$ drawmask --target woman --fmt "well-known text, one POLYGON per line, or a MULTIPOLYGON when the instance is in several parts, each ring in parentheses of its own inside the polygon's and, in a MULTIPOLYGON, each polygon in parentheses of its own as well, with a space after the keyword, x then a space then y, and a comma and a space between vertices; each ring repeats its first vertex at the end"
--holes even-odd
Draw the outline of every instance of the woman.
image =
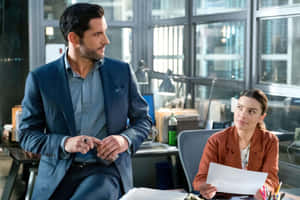
MULTIPOLYGON (((210 162, 214 162, 233 167, 255 171, 267 172, 268 174, 265 185, 269 191, 274 191, 278 186, 278 141, 277 137, 265 129, 264 123, 263 121, 266 115, 268 99, 262 91, 257 89, 243 91, 242 92, 234 113, 234 126, 228 128, 211 136, 206 145, 200 163, 198 172, 193 182, 193 186, 196 191, 200 191, 200 194, 205 198, 210 199, 216 195, 217 188, 212 185, 206 183, 209 165, 210 162)), ((259 191, 257 191, 255 198, 260 199, 264 199, 259 191)))

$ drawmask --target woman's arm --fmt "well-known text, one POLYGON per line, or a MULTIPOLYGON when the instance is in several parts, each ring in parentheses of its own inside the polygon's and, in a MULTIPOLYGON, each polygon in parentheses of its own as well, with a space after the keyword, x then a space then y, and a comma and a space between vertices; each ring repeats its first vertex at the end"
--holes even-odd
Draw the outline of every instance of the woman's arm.
POLYGON ((278 169, 279 150, 279 144, 278 139, 276 136, 272 135, 269 142, 266 145, 266 152, 264 157, 264 161, 262 170, 263 172, 267 172, 268 174, 265 184, 268 188, 268 190, 274 192, 274 190, 278 187, 279 183, 278 173, 279 167, 278 169))
POLYGON ((218 162, 218 152, 217 147, 218 145, 214 137, 210 137, 207 142, 204 149, 199 166, 199 169, 197 173, 193 182, 193 186, 194 190, 199 191, 200 191, 201 195, 207 198, 207 197, 211 198, 215 195, 216 191, 216 189, 213 185, 206 184, 206 180, 208 172, 210 162, 218 162))

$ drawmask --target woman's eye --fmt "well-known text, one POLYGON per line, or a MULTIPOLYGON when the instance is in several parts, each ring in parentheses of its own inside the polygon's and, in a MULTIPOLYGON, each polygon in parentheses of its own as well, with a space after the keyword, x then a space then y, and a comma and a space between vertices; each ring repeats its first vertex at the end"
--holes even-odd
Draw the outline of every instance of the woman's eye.
POLYGON ((255 110, 250 110, 249 113, 253 115, 257 113, 256 112, 255 110))

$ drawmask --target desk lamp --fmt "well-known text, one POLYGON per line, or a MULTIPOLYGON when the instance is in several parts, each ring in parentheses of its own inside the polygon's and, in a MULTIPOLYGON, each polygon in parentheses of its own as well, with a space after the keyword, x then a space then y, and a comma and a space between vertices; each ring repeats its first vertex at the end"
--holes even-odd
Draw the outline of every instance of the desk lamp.
POLYGON ((171 74, 172 76, 172 71, 168 69, 167 73, 165 74, 162 82, 159 87, 159 93, 163 95, 172 96, 174 96, 176 94, 175 91, 175 87, 172 82, 170 78, 171 74))
POLYGON ((136 72, 135 73, 137 80, 138 84, 143 85, 147 85, 149 83, 148 74, 147 70, 148 70, 145 65, 144 60, 140 60, 138 66, 139 64, 139 66, 136 72))

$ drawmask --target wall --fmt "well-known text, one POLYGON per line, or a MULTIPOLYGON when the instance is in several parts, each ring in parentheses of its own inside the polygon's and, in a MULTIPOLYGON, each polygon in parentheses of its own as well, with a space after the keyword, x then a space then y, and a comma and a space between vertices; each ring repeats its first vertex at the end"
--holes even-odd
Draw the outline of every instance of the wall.
POLYGON ((11 107, 17 104, 20 104, 23 97, 25 81, 28 71, 28 6, 27 0, 0 0, 1 8, 0 21, 1 25, 0 34, 0 100, 0 124, 2 128, 5 123, 11 123, 11 107))

